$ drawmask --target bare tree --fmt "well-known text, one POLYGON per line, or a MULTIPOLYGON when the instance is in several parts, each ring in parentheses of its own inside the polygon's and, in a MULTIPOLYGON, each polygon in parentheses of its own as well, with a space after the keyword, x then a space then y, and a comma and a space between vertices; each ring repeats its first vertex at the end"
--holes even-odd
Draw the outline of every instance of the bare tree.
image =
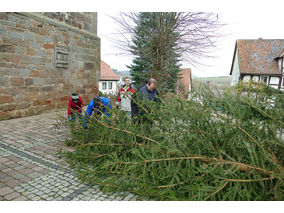
POLYGON ((140 20, 140 13, 133 12, 131 13, 120 13, 118 17, 112 17, 119 27, 116 34, 110 38, 119 49, 122 50, 122 54, 128 54, 149 56, 152 61, 152 66, 150 72, 150 76, 156 78, 160 82, 169 75, 166 71, 169 67, 170 59, 165 57, 168 51, 173 51, 178 55, 179 59, 190 64, 195 67, 200 67, 204 66, 201 59, 204 58, 214 57, 212 53, 216 48, 217 43, 221 35, 221 27, 225 24, 221 24, 216 13, 194 12, 162 12, 152 13, 153 21, 156 26, 153 31, 147 32, 148 41, 150 45, 140 48, 135 48, 136 44, 134 43, 137 32, 137 26, 140 20))
MULTIPOLYGON (((152 32, 157 34, 159 39, 162 35, 166 36, 170 32, 176 32, 180 35, 176 39, 176 50, 182 60, 194 66, 204 65, 199 60, 203 58, 214 57, 212 54, 216 48, 217 44, 224 34, 220 31, 224 25, 219 19, 217 13, 197 12, 174 12, 167 27, 165 28, 160 28, 160 32, 152 32)), ((127 54, 132 53, 133 41, 132 39, 135 33, 135 27, 139 20, 139 13, 135 12, 127 13, 121 12, 118 17, 112 17, 113 19, 119 26, 117 33, 113 34, 109 37, 120 50, 122 50, 121 54, 127 54)), ((160 20, 165 19, 163 18, 169 14, 167 12, 160 12, 160 20)))

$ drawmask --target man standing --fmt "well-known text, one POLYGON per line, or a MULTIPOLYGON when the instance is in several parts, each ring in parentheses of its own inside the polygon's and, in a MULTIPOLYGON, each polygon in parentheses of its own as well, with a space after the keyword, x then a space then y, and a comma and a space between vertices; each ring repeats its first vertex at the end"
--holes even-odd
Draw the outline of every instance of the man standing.
POLYGON ((76 93, 73 93, 69 100, 68 108, 67 112, 68 116, 68 120, 75 120, 76 116, 77 114, 79 118, 81 117, 82 107, 83 109, 83 104, 81 96, 76 93))
MULTIPOLYGON (((141 104, 142 100, 145 100, 151 102, 153 101, 158 103, 160 101, 158 97, 159 95, 158 91, 156 90, 156 86, 157 82, 155 79, 151 78, 150 78, 145 85, 139 87, 137 91, 135 92, 133 96, 133 100, 131 100, 131 103, 132 115, 135 119, 136 124, 137 123, 140 123, 141 118, 144 113, 145 113, 141 106, 138 105, 141 104)), ((146 107, 144 104, 143 107, 146 107)))
POLYGON ((120 104, 120 106, 121 111, 127 112, 126 113, 130 118, 131 116, 131 101, 130 97, 131 97, 134 91, 134 90, 130 82, 130 78, 129 77, 125 77, 124 79, 124 83, 125 83, 123 87, 119 90, 116 104, 118 108, 120 104))

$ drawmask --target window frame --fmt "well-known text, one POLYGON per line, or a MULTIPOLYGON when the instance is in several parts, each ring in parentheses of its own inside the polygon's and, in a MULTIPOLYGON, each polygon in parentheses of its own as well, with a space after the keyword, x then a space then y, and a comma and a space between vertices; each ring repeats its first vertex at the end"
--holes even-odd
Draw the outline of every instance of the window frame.
POLYGON ((112 83, 114 82, 108 82, 107 88, 109 89, 107 90, 112 90, 113 88, 113 84, 112 83))
POLYGON ((102 90, 107 90, 107 82, 102 82, 102 90))
POLYGON ((267 85, 269 85, 269 76, 263 75, 264 76, 260 76, 260 82, 262 82, 266 84, 267 85), (261 80, 263 79, 261 78, 266 78, 266 82, 261 80))

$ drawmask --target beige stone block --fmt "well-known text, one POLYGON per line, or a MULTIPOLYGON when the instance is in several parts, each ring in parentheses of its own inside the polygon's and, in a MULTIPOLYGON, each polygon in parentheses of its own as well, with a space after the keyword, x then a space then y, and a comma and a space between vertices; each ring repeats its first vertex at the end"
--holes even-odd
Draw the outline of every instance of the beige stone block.
POLYGON ((11 103, 13 100, 13 96, 7 95, 0 95, 0 104, 11 103))
POLYGON ((39 78, 40 76, 40 72, 37 70, 31 70, 30 75, 30 77, 34 77, 39 78))

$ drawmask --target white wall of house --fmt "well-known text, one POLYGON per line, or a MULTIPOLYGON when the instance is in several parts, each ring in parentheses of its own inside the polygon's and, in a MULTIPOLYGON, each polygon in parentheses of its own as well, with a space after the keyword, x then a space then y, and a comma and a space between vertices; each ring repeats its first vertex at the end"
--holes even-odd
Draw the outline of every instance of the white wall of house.
POLYGON ((283 58, 279 58, 277 61, 278 63, 279 69, 281 69, 282 59, 283 58))
POLYGON ((237 85, 239 81, 240 73, 238 58, 238 50, 236 50, 236 52, 233 68, 231 82, 231 86, 233 86, 237 85))
POLYGON ((100 80, 99 83, 99 91, 103 93, 104 94, 111 94, 115 95, 117 91, 117 82, 119 81, 108 81, 100 80))
MULTIPOLYGON (((281 86, 280 85, 280 90, 284 91, 284 75, 283 73, 282 79, 281 86)), ((282 69, 284 73, 284 61, 282 64, 283 68, 282 66, 282 69)), ((282 59, 283 61, 284 59, 284 58, 282 59)))

